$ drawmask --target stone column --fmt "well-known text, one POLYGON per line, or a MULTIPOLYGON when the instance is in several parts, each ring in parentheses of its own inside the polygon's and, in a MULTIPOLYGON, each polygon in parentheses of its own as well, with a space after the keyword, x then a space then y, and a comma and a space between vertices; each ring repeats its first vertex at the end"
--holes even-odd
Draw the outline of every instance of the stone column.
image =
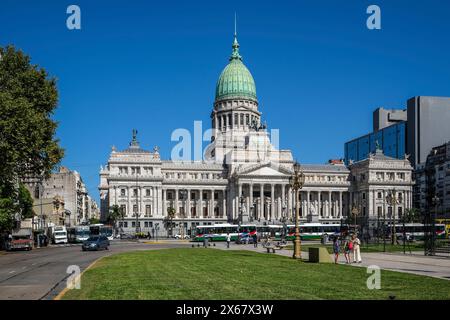
POLYGON ((203 191, 201 188, 199 191, 199 212, 198 214, 199 218, 203 218, 203 191))
POLYGON ((114 186, 114 204, 117 205, 118 196, 117 195, 117 186, 114 186))
POLYGON ((127 216, 131 217, 133 213, 132 209, 131 196, 131 189, 128 185, 127 189, 128 201, 128 205, 127 216))
POLYGON ((291 218, 292 216, 292 207, 293 209, 292 200, 292 190, 290 186, 288 186, 287 202, 288 206, 287 210, 287 214, 286 218, 291 218))
MULTIPOLYGON (((162 189, 162 215, 163 217, 166 216, 166 189, 162 189)), ((158 213, 157 208, 156 210, 153 204, 152 213, 153 215, 153 211, 154 212, 158 213)))
POLYGON ((226 217, 227 216, 226 211, 227 213, 226 206, 226 191, 225 189, 223 190, 222 191, 223 199, 222 197, 223 204, 222 213, 222 217, 226 217))
POLYGON ((186 204, 187 209, 185 209, 186 211, 185 217, 187 218, 191 218, 191 189, 187 189, 187 206, 186 204))
POLYGON ((333 215, 331 215, 332 203, 332 191, 329 191, 328 194, 328 207, 327 218, 329 218, 333 215))
POLYGON ((174 203, 176 215, 178 218, 180 214, 179 211, 179 191, 176 187, 175 192, 175 205, 174 203))
POLYGON ((307 218, 310 213, 310 192, 308 189, 307 194, 307 203, 306 216, 307 218))
POLYGON ((260 184, 260 200, 259 217, 262 218, 264 217, 264 184, 260 184))
POLYGON ((287 209, 287 204, 285 192, 286 185, 284 184, 282 184, 281 187, 281 197, 282 199, 281 204, 282 210, 281 208, 282 212, 282 215, 287 213, 283 213, 283 206, 286 206, 286 211, 287 209))
POLYGON ((343 202, 342 195, 342 191, 340 191, 339 194, 339 215, 338 213, 337 217, 342 218, 342 200, 343 202))
POLYGON ((214 217, 214 191, 212 188, 210 192, 211 193, 210 200, 210 212, 209 216, 212 217, 214 217))
POLYGON ((274 194, 275 190, 275 188, 274 184, 271 184, 271 200, 270 213, 268 213, 268 217, 270 221, 274 216, 275 200, 274 194))
MULTIPOLYGON (((277 202, 276 219, 279 220, 281 216, 282 212, 282 204, 281 189, 280 192, 278 192, 277 202)), ((279 185, 281 188, 282 190, 283 186, 283 185, 279 185)))
POLYGON ((321 195, 321 191, 318 191, 318 211, 319 217, 323 218, 324 214, 324 213, 325 212, 321 213, 322 207, 321 195))
MULTIPOLYGON (((246 211, 248 216, 250 217, 250 194, 248 193, 246 197, 245 196, 246 200, 246 211)), ((247 186, 249 187, 248 183, 247 186)), ((248 191, 249 192, 249 189, 247 189, 248 191)))

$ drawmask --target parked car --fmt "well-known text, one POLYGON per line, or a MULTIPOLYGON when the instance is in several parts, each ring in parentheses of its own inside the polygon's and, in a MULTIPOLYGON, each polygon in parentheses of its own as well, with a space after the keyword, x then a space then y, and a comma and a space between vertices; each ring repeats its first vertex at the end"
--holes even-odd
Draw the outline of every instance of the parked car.
POLYGON ((94 236, 90 236, 87 240, 83 242, 82 249, 84 251, 90 250, 94 250, 99 251, 97 250, 103 249, 108 250, 109 248, 110 243, 107 237, 102 235, 98 235, 94 236))
MULTIPOLYGON (((173 237, 176 239, 182 239, 182 238, 181 234, 177 234, 173 237)), ((186 239, 190 239, 190 236, 186 234, 185 234, 183 238, 186 239)))
POLYGON ((123 234, 120 234, 120 239, 135 239, 135 236, 130 234, 125 233, 121 233, 123 234))

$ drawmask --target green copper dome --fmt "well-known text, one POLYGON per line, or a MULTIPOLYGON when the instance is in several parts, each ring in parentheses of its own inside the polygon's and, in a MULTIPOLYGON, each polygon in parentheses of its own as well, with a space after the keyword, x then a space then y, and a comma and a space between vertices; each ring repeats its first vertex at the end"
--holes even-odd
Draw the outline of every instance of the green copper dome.
POLYGON ((232 54, 229 60, 229 64, 225 67, 220 76, 216 86, 216 92, 215 99, 216 101, 233 98, 242 98, 257 101, 256 92, 256 88, 254 80, 250 72, 242 62, 242 58, 239 53, 239 45, 235 34, 235 36, 232 48, 233 48, 232 54))

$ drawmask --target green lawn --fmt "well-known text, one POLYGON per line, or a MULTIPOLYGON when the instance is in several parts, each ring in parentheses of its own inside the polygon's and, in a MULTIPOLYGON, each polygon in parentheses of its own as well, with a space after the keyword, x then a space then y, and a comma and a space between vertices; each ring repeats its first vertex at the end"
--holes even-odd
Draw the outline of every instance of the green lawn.
POLYGON ((254 299, 386 299, 393 294, 398 299, 450 299, 450 281, 401 273, 386 271, 381 271, 381 290, 368 290, 366 284, 368 275, 365 268, 331 264, 316 264, 297 261, 287 257, 243 251, 227 251, 215 249, 193 248, 154 250, 118 254, 103 258, 82 275, 81 290, 69 290, 62 299, 240 299, 245 300, 254 299))

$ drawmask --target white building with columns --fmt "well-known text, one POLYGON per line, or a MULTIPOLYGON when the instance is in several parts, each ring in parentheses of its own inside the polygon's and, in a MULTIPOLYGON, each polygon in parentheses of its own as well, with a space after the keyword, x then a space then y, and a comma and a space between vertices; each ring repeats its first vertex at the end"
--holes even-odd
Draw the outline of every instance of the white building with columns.
MULTIPOLYGON (((124 211, 125 219, 119 223, 125 232, 135 232, 137 224, 144 233, 157 229, 164 233, 164 221, 171 207, 175 212, 174 221, 177 227, 184 226, 187 231, 201 225, 229 222, 241 222, 273 224, 294 221, 296 203, 289 182, 294 163, 291 150, 279 150, 273 140, 277 138, 262 124, 254 79, 242 61, 236 34, 229 62, 219 77, 211 117, 213 133, 211 144, 206 148, 204 161, 189 161, 161 160, 157 146, 151 151, 141 148, 134 130, 132 141, 127 149, 120 151, 113 148, 107 163, 100 171, 101 218, 105 219, 111 207, 117 205, 124 211)), ((312 221, 326 223, 338 223, 351 214, 354 199, 358 198, 362 191, 352 180, 352 171, 358 171, 359 165, 354 163, 348 169, 341 161, 320 165, 302 165, 305 176, 305 185, 299 194, 300 218, 302 222, 312 221), (359 196, 353 197, 353 192, 359 196)), ((404 166, 400 170, 406 179, 401 184, 408 192, 411 187, 411 168, 404 166)), ((368 215, 376 214, 374 208, 368 207, 368 215)), ((393 186, 389 181, 385 188, 393 186)))

